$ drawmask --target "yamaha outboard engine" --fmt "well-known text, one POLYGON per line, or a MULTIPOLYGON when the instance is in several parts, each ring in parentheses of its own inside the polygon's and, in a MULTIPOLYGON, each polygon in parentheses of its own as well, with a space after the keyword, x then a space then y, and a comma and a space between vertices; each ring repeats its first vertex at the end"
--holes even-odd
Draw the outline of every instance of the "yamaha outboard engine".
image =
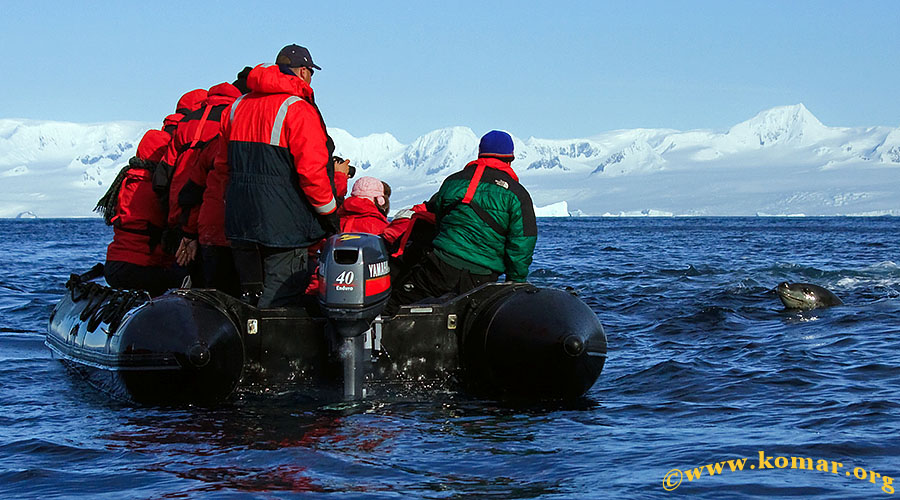
POLYGON ((338 337, 340 355, 343 365, 344 387, 344 398, 350 400, 364 398, 364 333, 368 331, 385 306, 391 293, 388 254, 381 238, 372 234, 360 233, 344 233, 329 237, 321 254, 319 269, 319 299, 320 305, 338 337))

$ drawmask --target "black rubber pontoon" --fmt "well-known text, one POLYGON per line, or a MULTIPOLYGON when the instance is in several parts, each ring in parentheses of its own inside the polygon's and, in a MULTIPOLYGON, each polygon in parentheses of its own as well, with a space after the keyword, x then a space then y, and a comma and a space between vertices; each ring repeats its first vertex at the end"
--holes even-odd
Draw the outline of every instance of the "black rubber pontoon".
POLYGON ((600 375, 606 358, 606 336, 596 314, 571 292, 520 283, 489 283, 460 296, 402 307, 392 318, 378 317, 386 296, 384 254, 379 240, 367 237, 333 241, 329 240, 322 266, 323 289, 317 307, 257 309, 216 290, 178 289, 153 299, 144 293, 115 290, 74 276, 67 285, 69 291, 51 313, 46 343, 65 364, 85 376, 89 382, 117 398, 149 404, 214 403, 226 399, 240 385, 283 386, 287 384, 320 399, 335 400, 379 397, 414 390, 459 390, 499 399, 533 400, 568 399, 584 396, 600 375), (347 291, 347 271, 366 285, 355 298, 344 300, 326 290, 347 291))

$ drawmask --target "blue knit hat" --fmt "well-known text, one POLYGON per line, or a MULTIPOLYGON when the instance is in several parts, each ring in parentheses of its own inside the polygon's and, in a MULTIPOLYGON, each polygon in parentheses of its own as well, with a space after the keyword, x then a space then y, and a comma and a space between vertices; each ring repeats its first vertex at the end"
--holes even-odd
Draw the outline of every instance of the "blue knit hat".
POLYGON ((478 158, 497 158, 502 160, 511 161, 514 159, 514 146, 512 138, 508 133, 502 131, 494 130, 484 135, 480 141, 478 158))

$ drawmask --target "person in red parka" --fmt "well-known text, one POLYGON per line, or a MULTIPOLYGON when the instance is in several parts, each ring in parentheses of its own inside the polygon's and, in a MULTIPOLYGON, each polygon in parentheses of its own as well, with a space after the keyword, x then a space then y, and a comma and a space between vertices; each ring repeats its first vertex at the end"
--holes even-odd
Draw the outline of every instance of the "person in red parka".
POLYGON ((161 294, 170 288, 179 286, 184 275, 171 268, 173 259, 162 251, 161 240, 162 232, 165 225, 165 212, 153 190, 151 178, 165 152, 170 136, 162 130, 149 130, 144 135, 137 149, 137 153, 121 171, 107 193, 98 203, 96 210, 102 213, 106 222, 114 227, 113 241, 109 244, 104 269, 107 282, 113 288, 146 290, 154 296, 161 294))
POLYGON ((387 214, 389 209, 390 188, 383 182, 373 177, 365 176, 355 181, 349 197, 345 199, 338 211, 340 219, 341 232, 359 232, 380 235, 388 226, 387 214))
POLYGON ((215 162, 220 147, 224 147, 224 140, 218 134, 198 156, 197 161, 198 167, 209 169, 206 176, 202 202, 199 209, 197 220, 197 241, 200 245, 199 258, 202 264, 205 285, 225 292, 236 297, 240 297, 240 283, 234 263, 229 241, 226 239, 224 230, 225 204, 224 194, 228 179, 227 165, 215 162))
POLYGON ((176 105, 175 113, 178 114, 185 115, 200 108, 206 99, 208 92, 206 89, 194 89, 183 94, 179 99, 176 105))
MULTIPOLYGON (((212 164, 210 160, 215 155, 208 155, 201 164, 198 160, 204 150, 209 149, 214 153, 215 149, 207 147, 219 134, 220 126, 219 122, 223 111, 241 94, 237 87, 230 83, 221 83, 210 88, 206 99, 200 108, 187 114, 179 124, 173 140, 170 144, 163 162, 168 166, 173 166, 168 197, 168 214, 167 223, 169 235, 166 244, 166 250, 174 253, 179 266, 188 267, 195 259, 199 250, 197 221, 206 183, 206 178, 212 164)), ((202 269, 197 265, 191 266, 192 281, 196 284, 204 285, 202 269)))
POLYGON ((300 302, 308 281, 308 247, 327 235, 340 232, 332 155, 334 144, 327 137, 325 123, 316 105, 310 82, 317 67, 306 48, 289 44, 278 53, 275 65, 259 65, 250 72, 247 82, 251 92, 236 101, 222 120, 222 135, 227 145, 219 150, 219 157, 229 165, 229 178, 226 194, 225 217, 226 238, 231 242, 244 293, 251 299, 261 283, 258 307, 282 306, 300 302))
MULTIPOLYGON (((169 148, 174 140, 176 130, 179 123, 184 119, 185 115, 200 108, 200 106, 206 101, 208 91, 204 89, 196 89, 183 94, 178 100, 175 113, 168 115, 164 120, 162 130, 169 134, 169 148)), ((159 198, 164 208, 166 208, 168 204, 169 189, 174 167, 173 165, 161 165, 160 168, 155 169, 152 179, 153 188, 159 198)), ((163 152, 164 158, 167 153, 168 149, 163 152)))
POLYGON ((161 129, 171 136, 174 135, 176 129, 179 122, 183 119, 184 115, 180 113, 174 113, 169 115, 164 119, 162 128, 161 129))
MULTIPOLYGON (((189 203, 181 204, 182 216, 188 222, 182 229, 185 234, 176 253, 179 265, 186 266, 196 259, 201 261, 202 285, 221 290, 234 296, 239 296, 238 281, 229 246, 224 236, 224 187, 227 180, 227 172, 223 173, 214 169, 214 161, 221 141, 219 120, 215 120, 216 134, 202 146, 198 145, 192 162, 188 166, 187 181, 179 194, 180 201, 189 203), (198 192, 202 193, 202 199, 198 207, 194 202, 198 192), (189 236, 195 233, 197 235, 194 242, 189 236), (197 253, 197 242, 201 250, 197 253)), ((248 75, 252 68, 248 66, 238 73, 236 80, 231 84, 241 95, 248 92, 246 81, 248 75)), ((224 89, 223 84, 210 89, 206 104, 226 101, 219 97, 224 89)), ((230 88, 225 94, 234 95, 230 88)))
MULTIPOLYGON (((386 215, 389 209, 390 187, 385 183, 373 177, 362 177, 354 183, 350 196, 344 200, 338 210, 341 232, 359 232, 380 235, 389 225, 386 215)), ((317 270, 318 252, 325 245, 323 240, 310 248, 310 264, 313 269, 311 271, 310 282, 306 290, 306 295, 314 295, 318 293, 319 281, 317 270)))
POLYGON ((404 237, 408 238, 411 223, 418 219, 429 216, 425 204, 420 204, 408 209, 398 211, 390 222, 386 217, 390 207, 391 188, 388 184, 373 177, 361 177, 353 186, 350 197, 345 200, 338 212, 341 219, 341 232, 363 232, 378 235, 384 239, 386 246, 393 257, 400 257, 405 249, 400 247, 406 244, 404 237))

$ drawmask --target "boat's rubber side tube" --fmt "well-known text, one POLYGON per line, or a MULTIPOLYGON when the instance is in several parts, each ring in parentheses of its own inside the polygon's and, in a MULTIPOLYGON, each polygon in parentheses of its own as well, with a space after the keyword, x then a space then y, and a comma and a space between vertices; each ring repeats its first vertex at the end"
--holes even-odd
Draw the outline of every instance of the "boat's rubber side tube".
POLYGON ((152 299, 132 300, 138 296, 133 292, 124 292, 93 284, 85 284, 63 298, 52 313, 46 343, 64 362, 86 377, 92 384, 116 398, 150 404, 215 403, 223 400, 234 391, 242 376, 244 364, 244 345, 233 315, 223 303, 210 294, 188 291, 177 291, 152 299))
POLYGON ((582 396, 590 389, 599 376, 605 363, 607 346, 605 332, 595 313, 583 302, 571 293, 556 289, 525 287, 501 296, 477 308, 463 338, 463 363, 466 382, 476 390, 506 398, 539 399, 570 399, 582 396))
POLYGON ((122 324, 117 342, 111 342, 110 349, 124 356, 142 353, 168 353, 177 360, 178 370, 124 370, 120 374, 129 392, 135 400, 143 402, 185 402, 207 404, 222 401, 236 389, 242 375, 244 363, 244 348, 239 330, 230 316, 223 308, 208 296, 188 292, 184 293, 175 292, 156 299, 135 310, 122 324))

